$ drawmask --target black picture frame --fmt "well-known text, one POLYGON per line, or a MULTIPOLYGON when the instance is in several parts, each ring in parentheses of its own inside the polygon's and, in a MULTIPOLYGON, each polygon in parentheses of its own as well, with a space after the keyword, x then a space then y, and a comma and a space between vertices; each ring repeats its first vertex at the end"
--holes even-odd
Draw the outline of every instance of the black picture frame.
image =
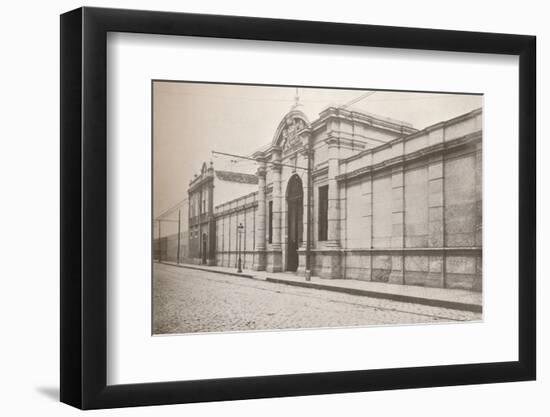
POLYGON ((290 396, 534 380, 536 376, 536 141, 536 38, 532 36, 273 19, 83 7, 61 15, 61 282, 61 379, 61 401, 82 409, 89 409, 290 396), (107 89, 106 54, 107 32, 121 32, 327 44, 516 55, 519 59, 519 327, 519 361, 404 368, 264 376, 107 386, 107 251, 107 121, 106 98, 107 89))

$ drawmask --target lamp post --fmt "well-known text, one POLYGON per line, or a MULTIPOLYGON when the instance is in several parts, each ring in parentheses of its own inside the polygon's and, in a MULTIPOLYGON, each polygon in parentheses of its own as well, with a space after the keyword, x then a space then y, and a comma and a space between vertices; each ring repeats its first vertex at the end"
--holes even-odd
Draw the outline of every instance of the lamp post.
POLYGON ((237 272, 240 273, 242 273, 242 269, 241 252, 241 236, 244 230, 244 227, 242 223, 239 223, 238 228, 237 226, 238 238, 238 268, 237 272))

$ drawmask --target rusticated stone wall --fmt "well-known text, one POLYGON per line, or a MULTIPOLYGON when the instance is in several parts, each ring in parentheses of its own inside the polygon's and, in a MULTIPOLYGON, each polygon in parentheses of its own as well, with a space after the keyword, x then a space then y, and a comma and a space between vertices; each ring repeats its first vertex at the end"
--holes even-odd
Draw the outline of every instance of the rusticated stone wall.
MULTIPOLYGON (((479 291, 482 287, 482 157, 481 110, 479 110, 423 131, 401 141, 392 141, 393 158, 388 157, 386 161, 349 171, 343 162, 344 173, 339 179, 341 188, 346 190, 342 197, 341 233, 343 264, 342 276, 346 278, 424 286, 469 289, 479 291), (402 152, 394 152, 397 145, 402 152)), ((371 162, 377 158, 367 152, 362 158, 371 162)), ((354 167, 362 166, 354 160, 354 167)))

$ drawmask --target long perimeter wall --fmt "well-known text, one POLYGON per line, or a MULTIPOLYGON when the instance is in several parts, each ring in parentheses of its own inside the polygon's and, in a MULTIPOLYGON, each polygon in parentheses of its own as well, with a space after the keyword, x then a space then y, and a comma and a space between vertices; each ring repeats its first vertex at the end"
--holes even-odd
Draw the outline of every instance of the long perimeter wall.
MULTIPOLYGON (((481 111, 476 111, 454 121, 434 126, 402 141, 395 141, 389 146, 376 150, 385 153, 384 158, 372 151, 348 160, 341 164, 339 195, 341 253, 342 257, 341 270, 343 277, 384 282, 441 287, 481 290, 482 282, 482 154, 481 111)), ((322 256, 315 261, 320 270, 322 261, 322 256)))
POLYGON ((215 210, 216 224, 216 265, 221 266, 237 268, 239 249, 239 238, 240 240, 240 251, 242 264, 242 268, 251 269, 257 255, 255 251, 255 240, 256 214, 258 205, 257 200, 257 193, 255 192, 245 196, 217 206, 215 210), (239 236, 238 227, 242 223, 242 231, 239 236))

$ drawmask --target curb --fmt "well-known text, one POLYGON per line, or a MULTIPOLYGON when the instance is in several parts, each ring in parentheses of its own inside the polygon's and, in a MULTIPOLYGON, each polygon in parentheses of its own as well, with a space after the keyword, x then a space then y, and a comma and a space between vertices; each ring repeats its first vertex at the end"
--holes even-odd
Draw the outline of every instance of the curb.
POLYGON ((482 313, 482 306, 477 304, 459 302, 413 296, 375 291, 352 288, 339 287, 303 281, 291 281, 269 277, 265 280, 269 282, 308 288, 325 290, 375 298, 389 299, 394 301, 412 303, 435 307, 454 309, 478 313, 482 313))
POLYGON ((196 270, 215 273, 219 274, 235 276, 254 279, 257 279, 254 275, 242 273, 233 272, 225 271, 221 271, 208 269, 185 264, 179 264, 164 262, 160 262, 160 264, 176 267, 196 270))
POLYGON ((268 277, 264 279, 251 274, 214 270, 198 267, 186 264, 177 264, 165 262, 159 262, 162 264, 176 267, 203 271, 226 275, 262 280, 268 282, 300 287, 317 289, 368 297, 386 299, 399 302, 412 303, 435 307, 445 308, 478 313, 482 313, 482 306, 477 304, 467 303, 406 295, 376 291, 342 287, 303 281, 294 281, 268 277))

